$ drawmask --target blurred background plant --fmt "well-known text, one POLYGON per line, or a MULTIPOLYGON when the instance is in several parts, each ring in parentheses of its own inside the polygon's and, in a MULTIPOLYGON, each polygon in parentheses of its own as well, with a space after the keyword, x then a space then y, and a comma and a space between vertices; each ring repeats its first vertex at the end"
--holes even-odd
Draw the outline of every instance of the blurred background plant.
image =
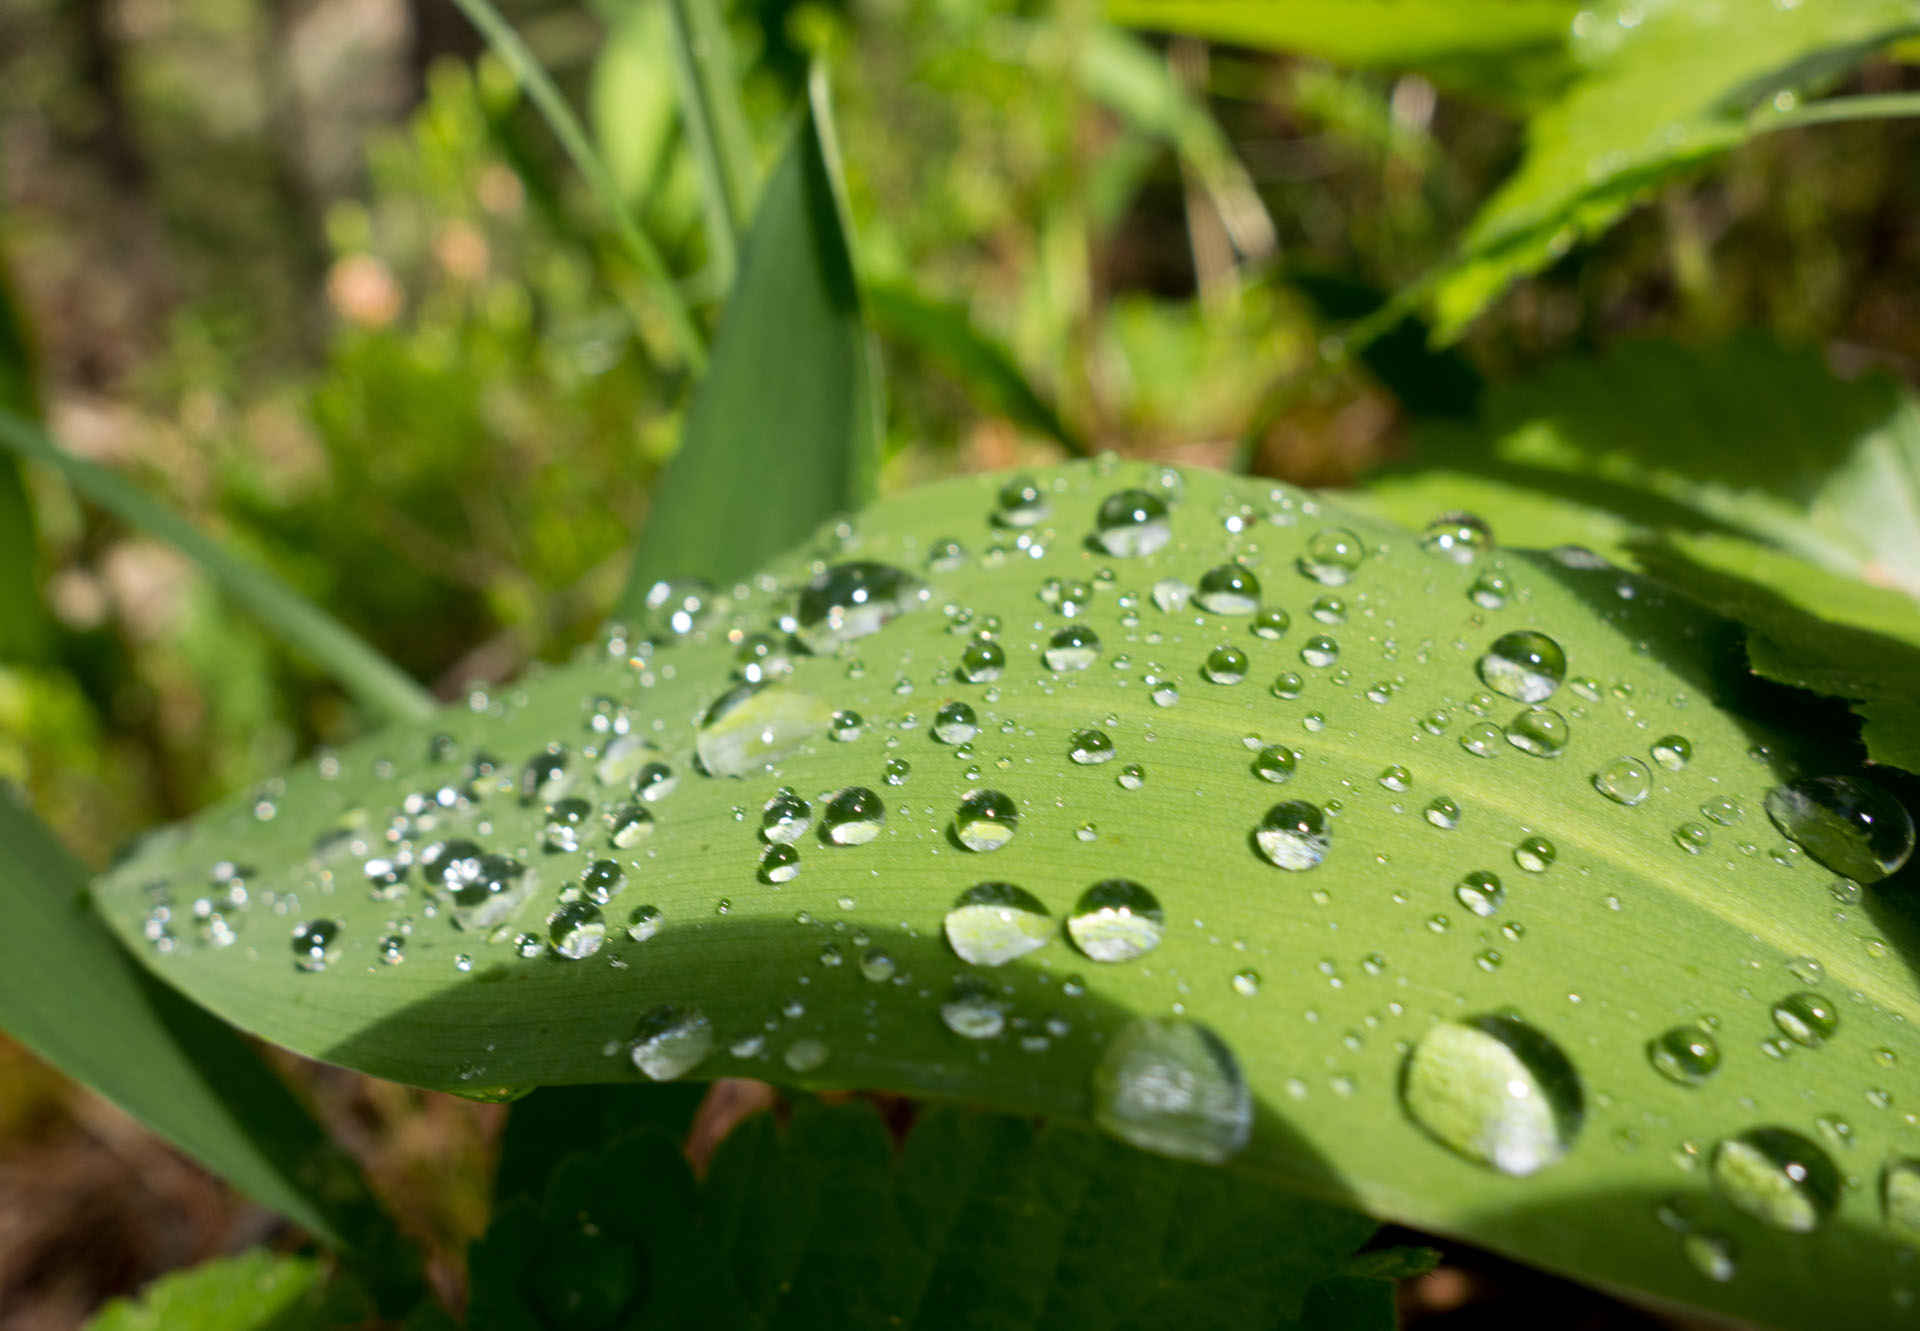
MULTIPOLYGON (((0 0, 0 405, 40 415, 73 452, 124 471, 318 600, 442 697, 562 655, 591 632, 619 591, 654 478, 676 443, 693 374, 645 274, 500 62, 446 0, 0 0)), ((1338 328, 1439 266, 1523 149, 1517 116, 1556 75, 1514 58, 1489 71, 1377 72, 1189 36, 1152 38, 1109 26, 1087 0, 741 0, 725 8, 753 158, 770 163, 815 58, 831 66, 854 228, 886 367, 885 486, 1086 448, 1251 469, 1302 484, 1345 485, 1407 455, 1419 427, 1475 416, 1483 389, 1648 334, 1702 346, 1755 324, 1853 374, 1873 367, 1920 380, 1920 128, 1877 118, 1761 135, 1706 171, 1653 181, 1647 204, 1595 239, 1572 237, 1439 352, 1417 321, 1394 329, 1358 361, 1328 354, 1338 328)), ((0 459, 0 564, 35 571, 0 593, 0 772, 96 867, 129 838, 363 726, 346 694, 164 546, 78 498, 53 470, 0 459)), ((59 1326, 160 1270, 255 1239, 266 1220, 116 1115, 0 1041, 0 1328, 59 1326)), ((582 113, 615 182, 703 319, 725 291, 728 257, 711 249, 698 157, 680 113, 664 0, 520 1, 504 11, 582 113)), ((484 1160, 498 1111, 310 1068, 301 1074, 455 1289, 465 1243, 485 1221, 484 1160)), ((1920 88, 1897 45, 1820 82, 1821 92, 1872 96, 1920 88)))

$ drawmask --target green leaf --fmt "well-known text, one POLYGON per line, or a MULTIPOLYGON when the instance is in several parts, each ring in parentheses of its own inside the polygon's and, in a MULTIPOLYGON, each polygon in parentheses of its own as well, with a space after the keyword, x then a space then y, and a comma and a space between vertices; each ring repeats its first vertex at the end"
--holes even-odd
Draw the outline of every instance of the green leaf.
MULTIPOLYGON (((40 658, 47 649, 50 629, 38 585, 39 560, 34 517, 17 459, 0 454, 0 661, 40 658)), ((0 409, 30 417, 37 414, 27 332, 4 273, 0 268, 0 409)))
POLYGON ((905 282, 869 282, 865 288, 865 298, 878 327, 909 344, 949 370, 986 410, 997 413, 1024 430, 1051 438, 1071 454, 1083 456, 1089 452, 1084 442, 1061 420, 1054 407, 1038 393, 1007 349, 974 326, 963 304, 930 299, 905 282))
POLYGON ((815 74, 805 109, 778 165, 764 187, 738 281, 724 311, 711 365, 693 400, 678 452, 668 467, 637 545, 634 571, 621 612, 630 618, 644 614, 647 589, 660 579, 694 574, 718 583, 737 578, 803 537, 828 515, 860 505, 873 494, 879 456, 879 386, 853 262, 824 76, 815 74))
POLYGON ((57 1068, 98 1092, 264 1205, 284 1215, 327 1245, 345 1251, 392 1307, 409 1301, 416 1287, 406 1253, 368 1196, 357 1169, 235 1030, 140 969, 89 907, 84 895, 88 872, 28 813, 0 792, 0 844, 7 848, 7 869, 0 881, 0 1029, 57 1068))
POLYGON ((707 1089, 698 1083, 667 1084, 560 1086, 542 1088, 514 1104, 502 1136, 500 1160, 494 1183, 495 1204, 520 1196, 541 1197, 555 1166, 581 1149, 583 1144, 605 1142, 625 1132, 653 1126, 678 1143, 686 1138, 707 1089))
POLYGON ((690 149, 697 165, 706 207, 710 254, 721 292, 731 284, 737 265, 741 231, 745 229, 755 177, 752 148, 741 106, 731 41, 715 0, 665 0, 672 38, 671 45, 682 119, 690 149))
POLYGON ((874 1109, 859 1102, 798 1110, 784 1134, 763 1114, 734 1129, 698 1187, 673 1143, 660 1134, 627 1135, 562 1166, 538 1211, 525 1206, 506 1218, 475 1249, 473 1327, 605 1325, 805 1328, 1186 1328, 1321 1326, 1392 1328, 1391 1281, 1343 1275, 1343 1261, 1371 1234, 1373 1223, 1345 1210, 1295 1198, 1219 1171, 1143 1155, 1094 1136, 1058 1127, 1038 1131, 1026 1120, 935 1109, 915 1125, 898 1160, 874 1109), (1324 1290, 1349 1306, 1354 1282, 1386 1296, 1384 1314, 1336 1321, 1310 1316, 1324 1290))
POLYGON ((1771 0, 1728 0, 1710 5, 1681 0, 1617 0, 1584 11, 1570 27, 1572 59, 1582 72, 1562 96, 1537 111, 1528 122, 1526 154, 1517 170, 1482 208, 1431 291, 1441 336, 1455 335, 1515 280, 1544 268, 1579 239, 1600 234, 1656 185, 1737 145, 1765 123, 1750 119, 1752 110, 1783 90, 1797 94, 1814 81, 1855 64, 1872 50, 1915 28, 1920 19, 1909 0, 1838 0, 1823 4, 1778 4, 1771 0))
POLYGON ((80 493, 131 526, 167 542, 187 556, 219 587, 333 676, 371 712, 394 720, 419 720, 432 715, 435 704, 426 691, 356 635, 267 570, 247 562, 114 473, 66 452, 35 424, 0 407, 0 448, 20 457, 52 466, 80 493))
MULTIPOLYGON (((1628 573, 1500 549, 1464 566, 1427 553, 1412 534, 1303 493, 1194 471, 1179 476, 1169 544, 1146 556, 1111 555, 1093 541, 1097 508, 1122 487, 1162 485, 1155 468, 1100 462, 1046 471, 1000 498, 1006 477, 961 478, 892 498, 709 600, 682 640, 613 640, 487 704, 383 735, 286 775, 263 822, 252 791, 150 841, 95 890, 113 924, 138 947, 164 878, 180 901, 224 858, 256 865, 260 901, 232 948, 142 952, 155 971, 223 1015, 291 1048, 388 1078, 467 1091, 672 1074, 772 1076, 810 1087, 878 1087, 1086 1123, 1609 1285, 1766 1324, 1809 1328, 1897 1321, 1899 1236, 1880 1212, 1879 1171, 1911 1151, 1897 1067, 1920 1015, 1920 934, 1895 879, 1836 902, 1825 870, 1771 827, 1763 800, 1785 776, 1848 771, 1851 738, 1805 706, 1764 725, 1736 628, 1628 573), (1755 1185, 1732 1138, 1774 1124, 1803 1135, 1857 1178, 1814 1234, 1784 1232, 1751 1214, 1755 1185), (1549 700, 1571 732, 1559 757, 1535 757, 1502 736, 1523 705, 1489 690, 1477 666, 1496 638, 1523 629, 1551 635, 1568 655, 1567 680, 1549 700), (1192 584, 1237 555, 1292 624, 1279 640, 1252 633, 1249 616, 1181 606, 1161 580, 1192 584), (1288 873, 1260 852, 1254 830, 1286 800, 1339 806, 1323 864, 1288 873), (1649 1062, 1648 1041, 1711 1016, 1723 1061, 1702 1086, 1677 1085, 1649 1062), (609 898, 602 946, 580 961, 540 950, 563 899, 594 885, 609 898), (1817 1049, 1787 1041, 1771 1005, 1809 987, 1838 1003, 1840 1030, 1817 1049), (763 809, 786 786, 811 805, 792 878, 759 835, 763 809), (871 789, 887 814, 870 844, 835 844, 822 793, 871 789), (1015 883, 1050 913, 998 919, 990 903, 955 918, 970 965, 942 932, 963 893, 978 883, 1015 883), (1208 1114, 1162 1123, 1126 1093, 1164 1084, 1209 1088, 1208 1114), (798 593, 827 566, 851 559, 907 570, 927 584, 924 602, 874 571, 798 593), (1143 883, 1165 912, 1160 935, 1145 903, 1079 906, 1089 887, 1119 877, 1143 883), (1602 796, 1594 779, 1623 758, 1643 765, 1651 794, 1633 806, 1602 796), (991 852, 994 801, 954 823, 974 788, 1003 791, 1021 818, 1005 848, 991 852), (1092 629, 1102 647, 1090 670, 1041 654, 1063 628, 1092 629), (1007 659, 991 682, 957 672, 978 631, 994 631, 1007 659), (366 860, 411 854, 401 900, 369 894, 366 860), (1511 1148, 1507 1174, 1449 1146, 1476 1125, 1511 1148), (1250 739, 1300 750, 1285 786, 1262 779, 1250 739), (975 710, 967 752, 932 732, 948 700, 975 710), (1112 739, 1113 763, 1072 761, 1075 731, 1092 726, 1112 739), (1670 732, 1690 742, 1692 762, 1670 771, 1649 750, 1670 732), (517 860, 523 871, 432 848, 450 837, 517 860), (1246 1106, 1214 1045, 1172 1013, 1215 1033, 1245 1078, 1246 1106), (733 687, 747 666, 779 682, 744 699, 733 687), (1505 902, 1474 894, 1468 871, 1497 874, 1505 902), (1738 1253, 1724 1283, 1705 1261, 1722 1240, 1738 1253), (414 922, 396 965, 382 960, 398 919, 414 922), (300 939, 302 972, 289 934, 322 919, 340 932, 300 939), (1366 554, 1348 584, 1326 586, 1357 548, 1366 554), (1302 676, 1297 698, 1269 690, 1283 672, 1302 676), (613 846, 614 827, 653 833, 613 846), (1131 963, 1107 956, 1160 941, 1131 963)), ((588 951, 577 903, 554 919, 562 948, 588 951)))
POLYGON ((1106 17, 1121 24, 1187 34, 1236 45, 1300 52, 1351 66, 1418 70, 1449 87, 1512 95, 1553 87, 1567 77, 1566 34, 1580 6, 1567 0, 1288 0, 1283 5, 1266 0, 1106 0, 1106 17))
POLYGON ((350 1282, 332 1278, 327 1265, 314 1259, 253 1250, 162 1277, 134 1299, 114 1300, 89 1322, 86 1331, 327 1331, 368 1321, 372 1311, 350 1282))

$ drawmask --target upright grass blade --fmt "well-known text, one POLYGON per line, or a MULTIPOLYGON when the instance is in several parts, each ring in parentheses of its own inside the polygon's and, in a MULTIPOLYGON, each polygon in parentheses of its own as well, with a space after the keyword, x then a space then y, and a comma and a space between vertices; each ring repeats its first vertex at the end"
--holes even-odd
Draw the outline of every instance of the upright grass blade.
MULTIPOLYGON (((47 619, 37 587, 38 554, 33 514, 17 460, 0 455, 0 660, 32 659, 44 652, 48 638, 47 619)), ((4 274, 0 269, 0 410, 15 411, 29 417, 37 415, 26 331, 4 274)))
POLYGON ((737 269, 740 238, 746 227, 755 174, 751 142, 740 102, 731 42, 713 0, 664 0, 672 35, 672 48, 687 141, 697 164, 706 209, 711 257, 721 290, 730 286, 737 269))
POLYGON ((706 365, 706 344, 660 252, 643 230, 604 163, 596 153, 581 122, 539 62, 489 0, 453 0, 498 55, 504 61, 607 212, 622 243, 653 288, 653 294, 689 366, 698 371, 706 365))
POLYGON ((855 273, 824 75, 815 71, 804 112, 763 191, 737 283, 723 313, 711 367, 693 399, 678 453, 667 469, 639 541, 632 578, 619 612, 629 619, 644 612, 647 588, 658 579, 689 574, 721 582, 749 573, 772 554, 802 539, 830 514, 857 506, 873 494, 879 453, 878 376, 855 273))
POLYGON ((349 1258, 382 1296, 382 1306, 398 1311, 410 1307, 418 1289, 401 1242, 373 1203, 356 1168, 234 1029, 156 980, 134 962, 92 911, 85 893, 89 873, 32 815, 0 795, 0 1027, 61 1071, 95 1090, 247 1193, 349 1258))
POLYGON ((963 304, 934 300, 904 282, 869 282, 863 289, 876 326, 906 342, 952 373, 983 408, 1001 415, 1030 432, 1050 437, 1070 454, 1083 457, 1090 452, 1084 440, 1063 421, 1052 404, 1043 398, 1005 347, 976 328, 963 304))
POLYGON ((244 560, 116 474, 66 452, 36 424, 0 408, 0 450, 55 467, 78 491, 131 525, 172 544, 197 563, 214 582, 323 667, 371 711, 388 720, 418 720, 431 715, 437 707, 431 695, 351 631, 266 570, 244 560))

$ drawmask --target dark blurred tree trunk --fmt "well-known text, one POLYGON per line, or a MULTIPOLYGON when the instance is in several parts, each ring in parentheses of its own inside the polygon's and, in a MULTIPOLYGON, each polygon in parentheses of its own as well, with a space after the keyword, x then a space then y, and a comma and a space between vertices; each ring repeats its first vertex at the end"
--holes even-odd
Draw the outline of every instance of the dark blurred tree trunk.
POLYGON ((438 59, 449 57, 471 63, 484 49, 484 41, 450 0, 407 0, 412 38, 409 55, 410 104, 417 105, 425 98, 427 73, 438 59))
POLYGON ((295 332, 298 352, 304 357, 317 356, 324 342, 325 314, 322 292, 329 256, 323 227, 322 206, 311 183, 305 114, 292 63, 296 0, 265 0, 260 69, 265 96, 272 190, 283 226, 285 260, 296 302, 295 332))

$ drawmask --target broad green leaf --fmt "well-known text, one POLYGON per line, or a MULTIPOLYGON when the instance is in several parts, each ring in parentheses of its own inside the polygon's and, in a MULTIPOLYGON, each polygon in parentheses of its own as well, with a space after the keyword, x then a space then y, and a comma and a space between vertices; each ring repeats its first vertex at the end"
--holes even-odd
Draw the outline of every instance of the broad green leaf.
POLYGON ((311 1258, 281 1255, 256 1249, 163 1277, 133 1299, 114 1300, 88 1323, 86 1331, 326 1331, 370 1321, 372 1311, 351 1282, 334 1278, 326 1264, 311 1258))
POLYGON ((474 1093, 551 1083, 756 1074, 816 1087, 877 1087, 1102 1125, 1121 1135, 1656 1298, 1784 1327, 1895 1325, 1909 1317, 1901 1161, 1915 1151, 1901 1070, 1914 1059, 1920 938, 1900 879, 1846 887, 1769 823, 1766 793, 1785 777, 1846 772, 1849 738, 1797 705, 1765 713, 1809 732, 1772 731, 1758 718, 1781 697, 1746 674, 1737 629, 1625 572, 1504 550, 1456 565, 1407 532, 1308 495, 1215 475, 1084 464, 1038 474, 1030 487, 968 477, 892 498, 705 604, 678 641, 616 640, 494 699, 376 737, 154 838, 96 889, 106 913, 159 974, 230 1020, 293 1048, 384 1077, 474 1093), (155 907, 186 899, 223 859, 255 865, 259 891, 227 948, 147 946, 155 907), (1519 630, 1550 634, 1568 658, 1548 722, 1515 699, 1526 678, 1482 657, 1519 630), (1711 1018, 1721 1062, 1698 1086, 1670 1080, 1647 1053, 1663 1032, 1711 1018), (1752 1163, 1741 1134, 1778 1125, 1804 1137, 1811 1201, 1752 1163), (1157 523, 1097 540, 1096 511, 1127 486, 1171 500, 1166 544, 1157 523), (1805 990, 1834 1007, 1840 1028, 1823 1041, 1793 1009, 1773 1006, 1805 990), (1266 637, 1232 597, 1236 557, 1260 580, 1266 637), (1286 829, 1337 805, 1318 867, 1314 842, 1286 829), (808 804, 809 830, 778 820, 783 786, 808 804), (1895 1211, 1882 1213, 1881 1173, 1892 1166, 1895 1211), (755 694, 732 691, 747 672, 775 681, 755 694), (577 892, 609 895, 597 921, 577 892))
POLYGON ((864 294, 877 326, 912 346, 948 370, 987 410, 1000 414, 1025 430, 1052 438, 1071 454, 1086 455, 1088 447, 1060 418, 1054 407, 1034 388, 1006 348, 974 327, 964 305, 931 299, 904 282, 868 282, 864 294))
POLYGON ((327 671, 373 713, 395 720, 419 720, 431 715, 435 705, 430 695, 377 651, 269 571, 243 559, 121 477, 64 450, 35 424, 0 407, 0 450, 54 467, 76 490, 127 523, 171 544, 188 557, 220 588, 327 671))
POLYGON ((1319 1326, 1391 1331, 1392 1280, 1345 1275, 1346 1260, 1373 1230, 1372 1222, 1347 1211, 1289 1196, 1219 1170, 1145 1156, 1088 1134, 1058 1127, 1040 1131, 1021 1119, 937 1109, 916 1123, 898 1160, 877 1113, 857 1103, 799 1110, 784 1134, 763 1114, 735 1128, 698 1187, 672 1141, 657 1133, 628 1135, 562 1165, 539 1208, 524 1204, 500 1218, 474 1251, 474 1328, 621 1324, 635 1327, 936 1328, 1232 1329, 1319 1326), (1302 1316, 1318 1301, 1349 1312, 1337 1320, 1302 1316))
POLYGON ((1510 96, 1554 87, 1567 76, 1566 35, 1581 6, 1568 0, 1286 0, 1106 0, 1105 13, 1113 21, 1131 26, 1188 34, 1237 45, 1301 52, 1346 65, 1420 70, 1446 86, 1510 96))
POLYGON ((737 281, 722 317, 711 366, 693 398, 679 450, 669 465, 641 533, 623 614, 644 616, 648 589, 660 579, 696 575, 718 583, 746 575, 766 559, 801 539, 826 517, 870 498, 879 465, 879 386, 852 258, 824 77, 816 76, 793 137, 762 192, 737 281))
MULTIPOLYGON (((282 1214, 329 1246, 345 1251, 393 1307, 408 1302, 415 1288, 406 1253, 371 1201, 352 1159, 336 1148, 287 1088, 236 1032, 139 968, 89 906, 84 895, 88 872, 30 814, 0 793, 0 844, 6 851, 0 894, 7 926, 0 934, 0 1029, 57 1068, 98 1092, 263 1204, 282 1214)), ((217 892, 245 899, 247 883, 230 877, 225 885, 201 889, 210 902, 217 892)), ((217 913, 193 925, 204 938, 221 920, 217 913)))
POLYGON ((555 1166, 587 1145, 609 1141, 624 1132, 652 1126, 676 1142, 685 1140, 707 1088, 690 1082, 665 1084, 558 1086, 543 1088, 514 1103, 502 1136, 500 1159, 494 1182, 496 1204, 518 1196, 541 1197, 555 1166))
POLYGON ((1532 378, 1492 390, 1477 430, 1433 430, 1418 442, 1423 460, 1555 493, 1648 525, 1743 533, 1839 574, 1920 595, 1920 406, 1894 380, 1877 374, 1850 382, 1837 378, 1813 352, 1784 349, 1760 334, 1746 334, 1697 352, 1658 340, 1622 343, 1601 359, 1559 362, 1532 378))
POLYGON ((1572 60, 1581 72, 1564 94, 1533 114, 1527 125, 1527 152, 1518 169, 1483 206, 1432 291, 1441 336, 1453 336, 1514 281, 1544 267, 1582 238, 1598 235, 1657 184, 1744 141, 1760 125, 1749 114, 1780 92, 1798 97, 1808 86, 1920 24, 1912 0, 1837 0, 1816 4, 1783 4, 1770 0, 1722 0, 1712 5, 1685 0, 1615 0, 1582 11, 1570 27, 1572 60))

